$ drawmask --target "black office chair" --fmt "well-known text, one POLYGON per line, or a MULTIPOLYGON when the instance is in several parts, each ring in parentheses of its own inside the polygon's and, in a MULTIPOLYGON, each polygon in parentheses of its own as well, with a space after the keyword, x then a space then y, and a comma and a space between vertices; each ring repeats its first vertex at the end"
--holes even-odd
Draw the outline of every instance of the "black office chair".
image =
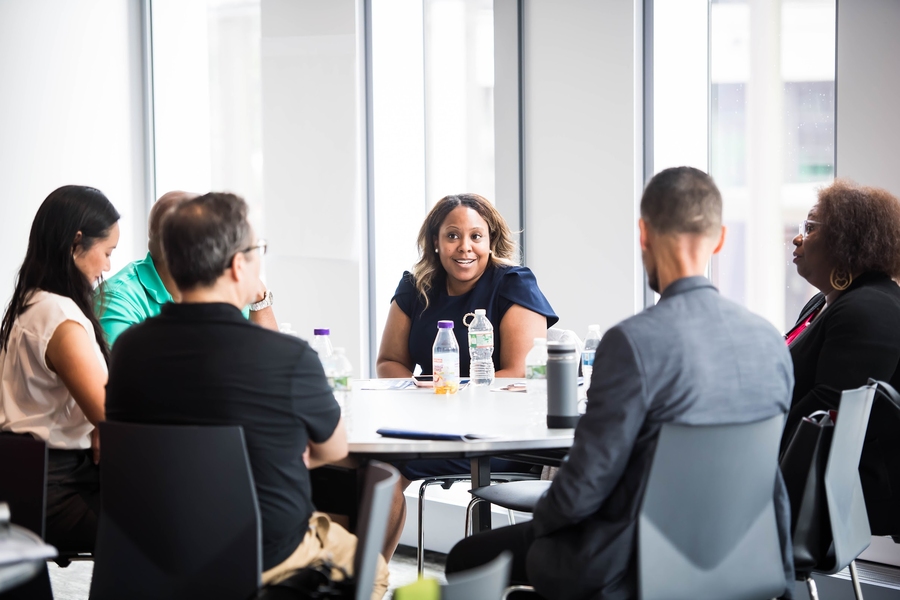
POLYGON ((510 525, 515 523, 514 511, 532 513, 537 502, 550 486, 552 482, 547 480, 522 480, 502 483, 476 488, 468 491, 474 496, 467 508, 465 530, 465 537, 472 535, 472 515, 476 506, 482 502, 486 502, 507 509, 510 525))
MULTIPOLYGON (((794 530, 795 567, 798 579, 806 581, 811 599, 818 600, 818 592, 810 573, 835 574, 848 566, 856 598, 863 600, 855 560, 870 545, 871 535, 858 468, 869 417, 876 391, 876 385, 868 385, 855 390, 847 390, 842 393, 823 478, 823 485, 817 488, 825 497, 827 515, 812 536, 799 538, 794 530)), ((815 520, 808 515, 811 504, 800 505, 796 496, 792 501, 792 522, 810 524, 815 520)), ((797 485, 788 485, 789 491, 799 489, 797 485)))
POLYGON ((25 528, 37 534, 43 539, 46 509, 47 447, 46 442, 35 439, 29 435, 8 434, 0 434, 0 501, 6 502, 9 506, 12 523, 25 528))
MULTIPOLYGON (((43 539, 46 509, 47 446, 44 441, 35 439, 29 435, 2 433, 0 437, 0 501, 9 504, 10 522, 37 534, 43 539)), ((47 567, 43 566, 37 576, 20 586, 1 595, 2 600, 16 600, 20 598, 32 600, 52 600, 53 596, 47 567)))
POLYGON ((766 599, 780 596, 786 587, 784 570, 773 496, 778 467, 778 454, 784 418, 780 415, 761 421, 742 424, 699 426, 668 424, 662 426, 639 516, 637 557, 639 596, 644 600, 674 600, 703 597, 721 599, 766 599))
POLYGON ((105 422, 100 425, 103 459, 101 477, 102 505, 90 593, 91 600, 165 598, 173 600, 202 598, 246 599, 256 592, 261 582, 262 565, 260 515, 241 427, 143 425, 105 422))

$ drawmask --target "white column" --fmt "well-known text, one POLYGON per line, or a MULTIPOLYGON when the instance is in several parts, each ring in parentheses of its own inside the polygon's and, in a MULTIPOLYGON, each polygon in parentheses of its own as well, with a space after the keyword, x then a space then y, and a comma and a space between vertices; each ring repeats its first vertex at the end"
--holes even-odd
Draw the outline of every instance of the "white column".
POLYGON ((604 330, 639 310, 644 303, 637 229, 637 208, 643 182, 642 149, 642 38, 641 0, 562 0, 551 2, 525 0, 523 36, 523 106, 524 114, 525 238, 527 262, 560 318, 559 326, 575 330, 583 338, 590 323, 599 323, 604 330))
POLYGON ((313 327, 331 327, 334 346, 345 346, 356 376, 368 374, 367 325, 362 302, 366 302, 365 269, 366 238, 365 233, 364 86, 362 56, 362 3, 355 0, 262 0, 262 22, 263 149, 266 232, 271 251, 266 261, 267 283, 276 295, 275 311, 280 322, 289 322, 305 338, 311 338, 313 327))
POLYGON ((783 222, 781 213, 783 173, 783 84, 781 73, 781 0, 756 0, 750 3, 750 76, 747 86, 747 144, 750 201, 748 214, 746 255, 747 307, 780 327, 785 322, 784 307, 784 287, 785 275, 783 222))

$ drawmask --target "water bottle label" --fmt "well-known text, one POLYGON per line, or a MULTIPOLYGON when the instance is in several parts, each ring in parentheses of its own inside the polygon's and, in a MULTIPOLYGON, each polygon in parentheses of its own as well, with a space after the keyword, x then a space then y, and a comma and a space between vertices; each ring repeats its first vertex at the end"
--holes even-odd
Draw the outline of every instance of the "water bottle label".
POLYGON ((584 351, 582 355, 582 361, 583 367, 592 367, 595 359, 596 351, 584 351))
POLYGON ((546 365, 526 365, 526 379, 546 379, 546 365))
POLYGON ((334 377, 329 377, 328 381, 331 387, 335 391, 346 391, 351 389, 350 384, 350 376, 336 376, 334 377))
POLYGON ((492 330, 487 332, 481 332, 475 333, 471 331, 468 335, 470 349, 485 348, 493 348, 493 334, 492 330))

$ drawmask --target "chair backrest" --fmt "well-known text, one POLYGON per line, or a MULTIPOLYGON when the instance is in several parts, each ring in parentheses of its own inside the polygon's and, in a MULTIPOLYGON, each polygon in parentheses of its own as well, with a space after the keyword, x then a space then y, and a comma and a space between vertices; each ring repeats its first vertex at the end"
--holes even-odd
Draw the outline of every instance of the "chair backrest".
POLYGON ((480 567, 452 574, 447 575, 448 583, 442 587, 441 600, 470 600, 476 598, 480 600, 498 600, 502 597, 509 580, 512 561, 512 553, 505 551, 489 563, 480 567))
POLYGON ((241 427, 164 426, 106 422, 100 425, 103 454, 101 476, 102 506, 95 552, 95 562, 90 593, 90 599, 125 598, 165 598, 175 600, 193 598, 245 599, 258 591, 262 573, 260 515, 241 427))
POLYGON ((674 600, 703 597, 722 599, 778 597, 784 592, 786 584, 773 498, 778 468, 778 452, 784 417, 779 415, 762 421, 740 424, 697 426, 667 424, 662 427, 639 517, 637 554, 640 597, 644 600, 674 600))
POLYGON ((858 469, 870 413, 876 392, 874 384, 846 391, 842 393, 824 478, 824 484, 834 545, 835 564, 825 572, 835 573, 845 568, 870 544, 871 534, 858 469))
POLYGON ((25 528, 39 535, 43 540, 46 507, 47 449, 46 441, 33 439, 30 435, 0 434, 0 501, 8 503, 10 510, 10 522, 25 528))
POLYGON ((354 576, 356 583, 355 600, 369 600, 374 584, 379 556, 382 550, 395 486, 400 474, 393 466, 374 461, 369 464, 366 472, 364 488, 359 513, 357 550, 354 559, 354 576))

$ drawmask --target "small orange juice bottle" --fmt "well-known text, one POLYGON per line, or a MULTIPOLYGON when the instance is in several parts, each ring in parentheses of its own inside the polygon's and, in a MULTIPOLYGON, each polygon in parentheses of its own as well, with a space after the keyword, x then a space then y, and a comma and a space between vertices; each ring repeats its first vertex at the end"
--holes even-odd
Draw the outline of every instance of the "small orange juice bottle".
POLYGON ((434 389, 436 394, 455 394, 459 387, 459 347, 453 329, 453 321, 441 320, 438 324, 438 331, 433 348, 433 367, 434 389))

